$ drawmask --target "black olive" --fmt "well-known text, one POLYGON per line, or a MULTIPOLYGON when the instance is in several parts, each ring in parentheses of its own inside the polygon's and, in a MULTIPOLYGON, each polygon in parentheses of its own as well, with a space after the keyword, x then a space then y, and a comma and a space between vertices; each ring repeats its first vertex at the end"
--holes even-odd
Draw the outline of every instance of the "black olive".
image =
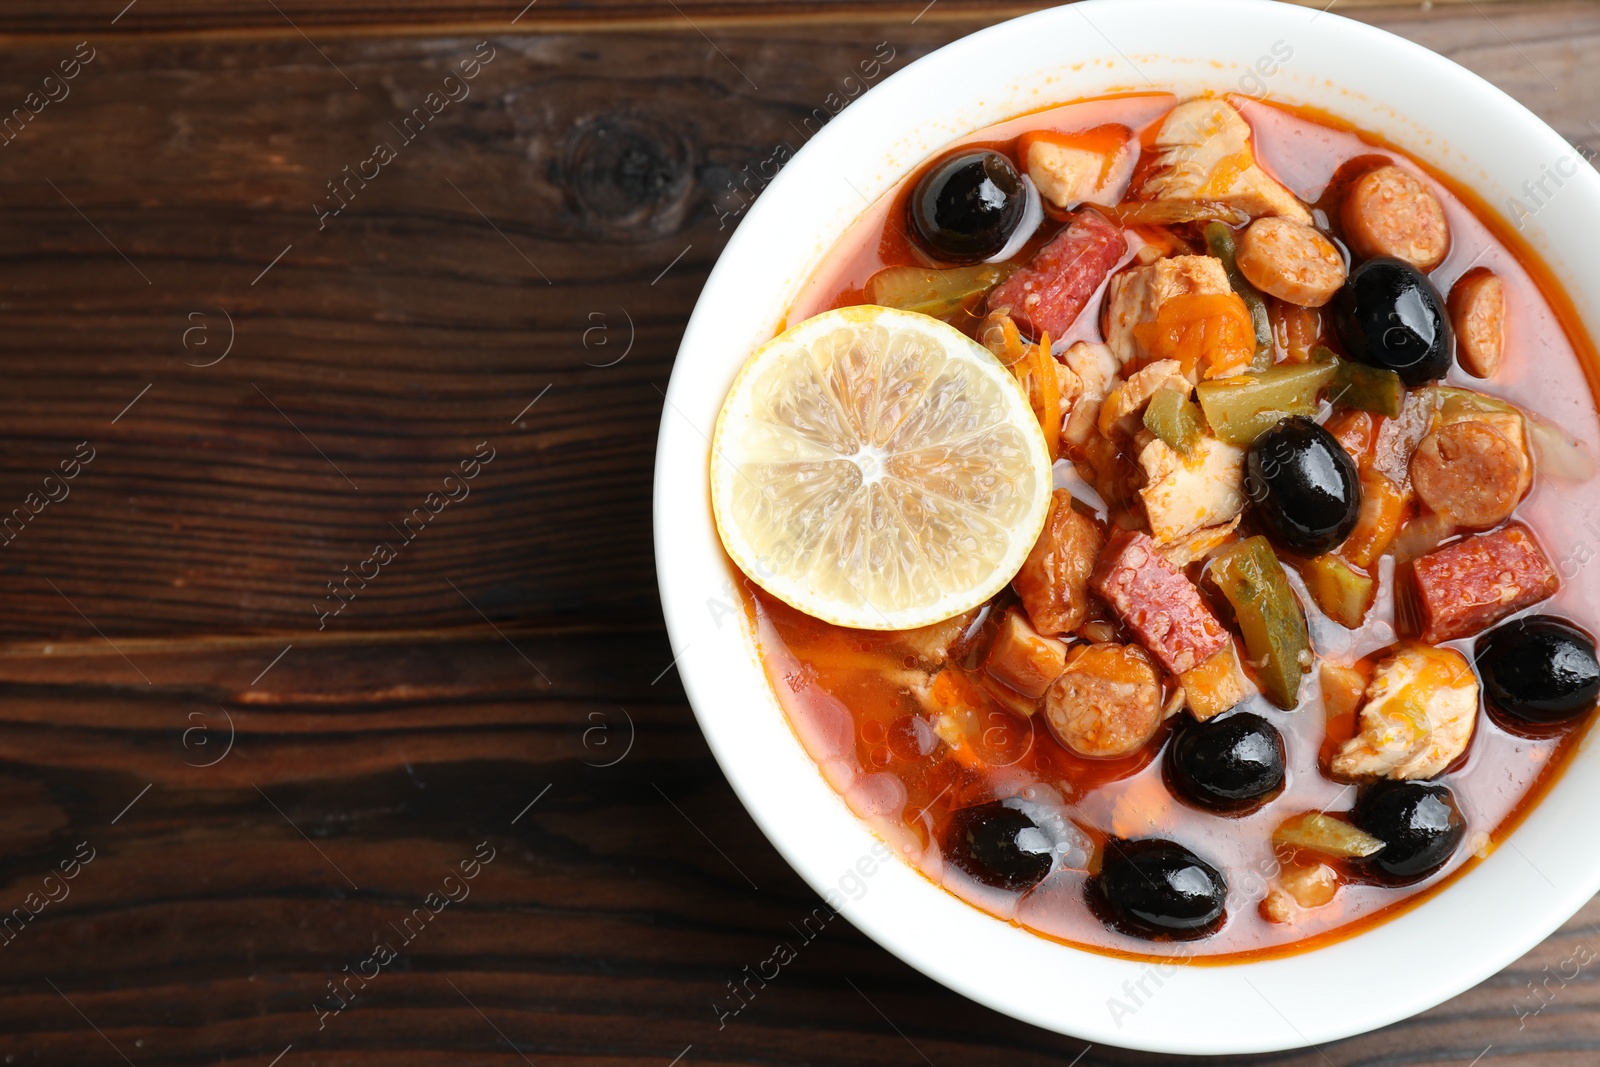
POLYGON ((1355 463, 1333 435, 1307 417, 1293 415, 1256 438, 1247 452, 1246 492, 1271 537, 1286 548, 1309 555, 1323 554, 1340 545, 1355 526, 1360 508, 1360 487, 1355 463))
POLYGON ((980 262, 1002 251, 1024 217, 1027 201, 1026 189, 1014 165, 1002 154, 989 150, 960 152, 932 166, 915 185, 908 208, 912 232, 925 252, 936 260, 960 263, 980 262))
POLYGON ((1399 886, 1419 881, 1441 868, 1450 858, 1465 834, 1465 823, 1450 789, 1442 784, 1385 781, 1364 790, 1351 814, 1354 825, 1385 842, 1384 848, 1361 862, 1362 869, 1376 880, 1399 886))
POLYGON ((1535 615, 1511 621, 1482 636, 1476 644, 1475 661, 1483 682, 1486 701, 1501 712, 1527 722, 1544 725, 1571 721, 1592 711, 1600 699, 1600 668, 1593 639, 1567 622, 1551 616, 1535 615))
POLYGON ((1166 752, 1165 770, 1168 783, 1175 793, 1201 808, 1225 814, 1240 814, 1254 809, 1281 790, 1285 781, 1285 747, 1280 733, 1268 720, 1254 713, 1242 712, 1200 723, 1189 720, 1177 730, 1166 752))
POLYGON ((1135 937, 1189 940, 1207 936, 1218 928, 1224 919, 1227 890, 1223 876, 1212 866, 1178 843, 1159 839, 1129 841, 1113 839, 1106 842, 1100 873, 1089 880, 1086 890, 1089 905, 1106 923, 1135 937))
POLYGON ((1022 812, 997 802, 989 802, 954 812, 946 832, 944 846, 947 859, 956 867, 983 884, 1006 890, 1024 890, 1040 882, 1049 872, 1052 862, 1051 853, 1026 851, 1018 845, 1017 838, 1023 830, 1037 830, 1036 824, 1022 812))
POLYGON ((1453 331, 1439 292, 1425 274, 1410 264, 1392 257, 1376 257, 1356 268, 1333 300, 1335 325, 1348 355, 1367 364, 1395 371, 1406 384, 1417 386, 1443 377, 1450 368, 1454 349, 1453 331))

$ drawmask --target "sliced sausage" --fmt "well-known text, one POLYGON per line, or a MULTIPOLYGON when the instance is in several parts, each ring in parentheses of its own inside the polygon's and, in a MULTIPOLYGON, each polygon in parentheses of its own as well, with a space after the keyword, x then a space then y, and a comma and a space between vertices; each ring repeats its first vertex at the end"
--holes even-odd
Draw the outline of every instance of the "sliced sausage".
POLYGON ((1062 744, 1080 755, 1093 758, 1115 758, 1133 754, 1152 738, 1162 720, 1161 687, 1154 667, 1138 647, 1115 644, 1100 644, 1083 649, 1074 656, 1046 693, 1044 709, 1051 730, 1062 744))
POLYGON ((1268 217, 1255 220, 1238 240, 1237 265, 1246 278, 1258 289, 1289 303, 1303 307, 1320 307, 1328 303, 1345 283, 1346 271, 1342 257, 1333 242, 1311 226, 1284 217, 1268 217))
POLYGON ((1499 366, 1504 352, 1506 307, 1504 285, 1499 277, 1485 268, 1477 268, 1465 274, 1452 288, 1448 300, 1448 307, 1457 342, 1457 357, 1464 369, 1480 378, 1492 378, 1499 366))
POLYGON ((1507 518, 1519 502, 1523 488, 1522 475, 1526 459, 1519 448, 1497 429, 1477 421, 1461 421, 1444 426, 1423 438, 1410 462, 1411 481, 1419 497, 1434 511, 1452 517, 1459 525, 1485 529, 1507 518))
POLYGON ((1154 541, 1143 532, 1123 531, 1111 540, 1097 562, 1090 586, 1111 608, 1118 618, 1171 673, 1182 675, 1227 646, 1231 638, 1203 601, 1196 586, 1176 567, 1160 554, 1154 541))
POLYGON ((1013 273, 989 294, 987 307, 992 311, 1007 307, 1019 327, 1035 340, 1045 333, 1058 338, 1068 331, 1105 279, 1127 253, 1127 242, 1122 229, 1094 210, 1083 210, 1023 268, 1013 273))
POLYGON ((1443 205, 1419 176, 1397 166, 1387 165, 1368 172, 1355 182, 1347 195, 1341 214, 1346 240, 1360 258, 1391 256, 1401 259, 1424 271, 1430 271, 1445 258, 1451 242, 1443 205))
POLYGON ((1492 533, 1476 535, 1437 549, 1415 560, 1413 568, 1421 626, 1420 640, 1432 644, 1469 636, 1512 614, 1552 596, 1559 589, 1559 578, 1527 527, 1514 524, 1492 533))

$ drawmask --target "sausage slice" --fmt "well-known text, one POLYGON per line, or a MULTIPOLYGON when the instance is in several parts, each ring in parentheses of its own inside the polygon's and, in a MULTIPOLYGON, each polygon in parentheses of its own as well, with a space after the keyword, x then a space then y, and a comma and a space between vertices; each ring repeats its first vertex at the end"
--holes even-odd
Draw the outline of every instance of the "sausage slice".
POLYGON ((1518 446, 1497 430, 1479 421, 1461 421, 1444 426, 1423 439, 1411 461, 1411 479, 1419 497, 1433 510, 1450 516, 1463 526, 1485 528, 1495 525, 1510 515, 1522 496, 1524 456, 1518 446))
POLYGON ((1429 271, 1443 261, 1449 249, 1450 237, 1443 206, 1429 187, 1413 173, 1394 165, 1387 165, 1369 172, 1356 181, 1347 195, 1341 214, 1346 240, 1359 257, 1391 256, 1404 260, 1423 271, 1429 271))
POLYGON ((1116 758, 1133 754, 1152 738, 1162 720, 1161 688, 1154 667, 1139 647, 1116 644, 1095 644, 1080 650, 1046 692, 1044 708, 1047 722, 1059 742, 1078 754, 1093 758, 1116 758))
POLYGON ((1495 374, 1500 364, 1504 349, 1506 303, 1503 281, 1487 268, 1476 268, 1461 277, 1452 288, 1447 302, 1457 342, 1457 357, 1463 368, 1477 377, 1488 378, 1495 374))
POLYGON ((1345 283, 1346 271, 1342 257, 1334 244, 1313 227, 1282 217, 1259 218, 1248 227, 1238 240, 1237 264, 1240 270, 1255 287, 1286 302, 1304 307, 1320 307, 1328 303, 1345 283))

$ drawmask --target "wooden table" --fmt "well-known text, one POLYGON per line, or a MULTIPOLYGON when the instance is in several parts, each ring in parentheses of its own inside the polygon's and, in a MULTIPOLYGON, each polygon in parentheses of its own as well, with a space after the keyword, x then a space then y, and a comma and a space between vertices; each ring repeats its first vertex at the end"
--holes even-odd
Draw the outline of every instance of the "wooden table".
MULTIPOLYGON (((1044 1033, 963 1001, 836 920, 739 1016, 720 1027, 712 1004, 818 903, 742 812, 711 758, 679 689, 655 594, 648 501, 661 399, 683 323, 738 214, 737 186, 883 41, 901 64, 1013 11, 972 3, 715 0, 440 0, 220 3, 210 0, 12 0, 0 13, 6 47, 0 109, 15 109, 0 146, 0 321, 6 353, 0 399, 0 569, 0 915, 0 1020, 5 1064, 693 1064, 1148 1064, 1172 1062, 1044 1033)), ((1511 969, 1424 1017, 1331 1047, 1262 1059, 1277 1064, 1594 1064, 1600 1045, 1600 988, 1590 967, 1565 982, 1550 977, 1599 947, 1596 905, 1511 969)), ((1600 146, 1600 7, 1544 3, 1351 11, 1438 49, 1502 85, 1575 141, 1600 146)))

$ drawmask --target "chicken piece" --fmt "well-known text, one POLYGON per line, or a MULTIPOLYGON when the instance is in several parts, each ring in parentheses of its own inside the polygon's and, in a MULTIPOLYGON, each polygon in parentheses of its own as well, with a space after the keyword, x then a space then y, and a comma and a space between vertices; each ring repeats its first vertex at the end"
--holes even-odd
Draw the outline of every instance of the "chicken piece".
POLYGON ((1197 666, 1179 676, 1184 702, 1196 720, 1203 722, 1231 709, 1255 691, 1240 666, 1235 645, 1231 640, 1225 647, 1197 666))
POLYGON ((1164 387, 1177 388, 1187 397, 1191 387, 1175 360, 1158 360, 1130 375, 1111 389, 1101 406, 1097 421, 1101 433, 1110 436, 1117 431, 1129 436, 1137 431, 1139 424, 1136 417, 1158 390, 1164 387))
MULTIPOLYGON (((1180 359, 1191 384, 1199 381, 1200 368, 1199 352, 1180 351, 1168 343, 1173 311, 1186 309, 1208 318, 1240 318, 1246 330, 1242 359, 1248 361, 1255 341, 1248 313, 1233 292, 1224 265, 1215 257, 1184 255, 1160 259, 1149 265, 1128 270, 1112 277, 1108 293, 1108 323, 1105 341, 1122 366, 1139 366, 1168 357, 1180 359), (1170 305, 1167 323, 1162 323, 1161 308, 1170 305), (1195 301, 1194 297, 1219 297, 1227 300, 1195 301)), ((1199 349, 1197 343, 1183 347, 1199 349)))
POLYGON ((1012 609, 1007 611, 999 626, 984 662, 984 670, 988 675, 1027 697, 1039 698, 1064 669, 1067 649, 1065 642, 1040 635, 1029 623, 1021 611, 1012 609))
POLYGON ((1051 511, 1038 540, 1012 583, 1034 628, 1041 634, 1057 635, 1073 631, 1086 620, 1089 604, 1088 580, 1105 539, 1095 523, 1074 508, 1072 495, 1064 488, 1054 491, 1051 511))
POLYGON ((1233 537, 1242 517, 1236 516, 1230 521, 1221 525, 1202 528, 1160 547, 1160 554, 1180 570, 1197 561, 1202 560, 1217 548, 1226 543, 1233 537))
POLYGON ((1067 416, 1062 432, 1064 443, 1082 446, 1096 427, 1099 409, 1116 379, 1121 367, 1108 345, 1084 342, 1077 342, 1070 347, 1064 357, 1067 367, 1079 378, 1080 390, 1067 416))
POLYGON ((1103 127, 1080 135, 1036 136, 1028 142, 1024 160, 1027 174, 1044 198, 1057 208, 1067 210, 1086 202, 1111 207, 1121 201, 1138 155, 1128 130, 1120 127, 1103 127), (1104 132, 1106 136, 1086 136, 1104 132))
POLYGON ((1197 530, 1230 522, 1242 513, 1244 505, 1244 450, 1206 435, 1193 453, 1187 458, 1154 436, 1137 457, 1148 482, 1138 493, 1144 503, 1153 538, 1159 546, 1169 544, 1197 530))
POLYGON ((913 658, 918 666, 924 669, 934 669, 945 664, 952 656, 952 652, 959 653, 969 635, 968 630, 977 619, 981 609, 974 609, 944 621, 894 634, 894 642, 897 647, 913 658))
POLYGON ((1232 106, 1220 99, 1197 99, 1178 105, 1168 114, 1155 138, 1156 166, 1140 191, 1144 199, 1220 203, 1252 217, 1281 216, 1310 225, 1311 214, 1290 191, 1272 177, 1257 163, 1252 148, 1250 126, 1232 106))
POLYGON ((1134 646, 1112 644, 1078 648, 1046 694, 1044 709, 1047 723, 1059 741, 1074 752, 1092 758, 1116 758, 1133 754, 1153 737, 1162 719, 1161 687, 1155 670, 1142 650, 1134 646))
POLYGON ((1438 775, 1466 749, 1474 730, 1479 705, 1479 685, 1466 659, 1454 650, 1421 645, 1407 645, 1379 664, 1359 716, 1360 734, 1345 743, 1331 761, 1332 773, 1344 778, 1426 779, 1438 775))
POLYGON ((1085 393, 1085 384, 1081 376, 1069 366, 1059 361, 1053 361, 1056 369, 1059 411, 1063 432, 1072 411, 1079 399, 1085 393))

